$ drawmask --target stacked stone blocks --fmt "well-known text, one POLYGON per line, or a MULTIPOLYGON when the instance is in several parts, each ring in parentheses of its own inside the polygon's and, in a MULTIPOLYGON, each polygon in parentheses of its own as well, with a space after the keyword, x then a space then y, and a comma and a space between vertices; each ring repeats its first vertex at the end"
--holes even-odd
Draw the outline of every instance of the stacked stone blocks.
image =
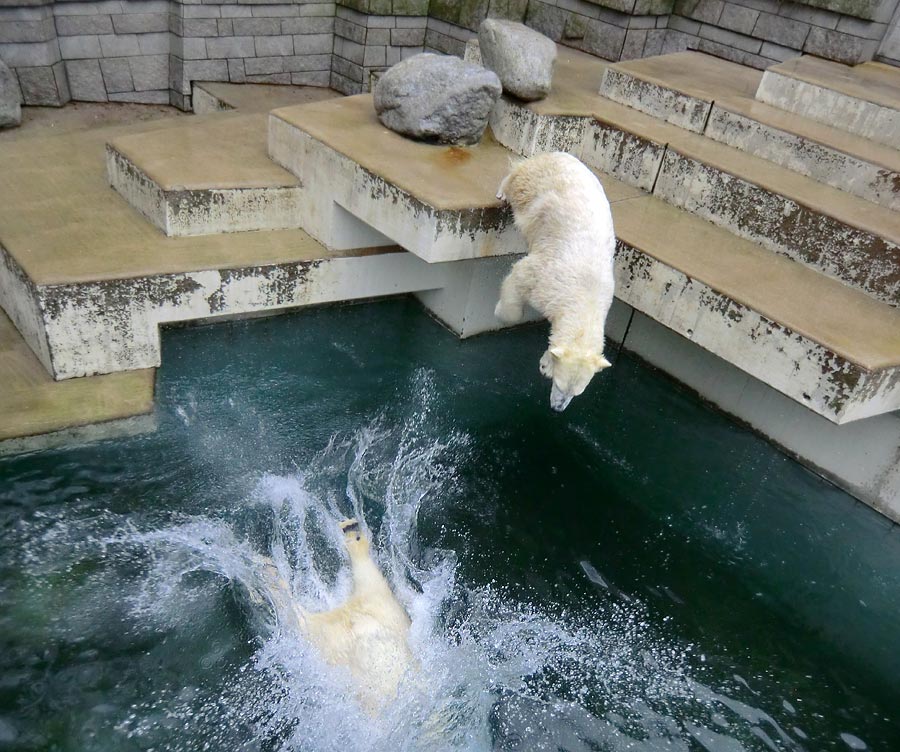
POLYGON ((170 69, 174 103, 180 105, 188 103, 193 81, 215 81, 328 86, 330 81, 335 9, 334 2, 253 3, 249 4, 219 2, 199 4, 173 4, 169 19, 172 43, 170 69))
MULTIPOLYGON (((424 51, 425 46, 427 17, 423 14, 394 16, 366 13, 350 7, 338 6, 335 22, 334 56, 330 83, 331 87, 345 94, 356 94, 370 89, 373 77, 406 58, 424 51)), ((394 7, 415 11, 427 7, 427 3, 402 2, 394 0, 394 7)), ((365 0, 352 0, 348 4, 363 6, 365 0)), ((378 4, 368 0, 373 7, 378 4)))
POLYGON ((887 20, 855 18, 829 10, 776 0, 676 0, 675 13, 670 20, 665 52, 694 49, 761 69, 804 53, 852 64, 871 59, 887 29, 887 20))
POLYGON ((369 89, 373 78, 394 63, 424 50, 463 56, 466 43, 486 17, 520 21, 563 44, 614 62, 689 49, 697 50, 761 69, 805 52, 849 64, 871 59, 882 41, 881 49, 900 49, 900 19, 893 20, 899 0, 560 0, 172 0, 0 0, 0 57, 15 71, 23 104, 60 106, 69 100, 168 103, 190 110, 192 81, 219 81, 330 86, 348 95, 369 89))

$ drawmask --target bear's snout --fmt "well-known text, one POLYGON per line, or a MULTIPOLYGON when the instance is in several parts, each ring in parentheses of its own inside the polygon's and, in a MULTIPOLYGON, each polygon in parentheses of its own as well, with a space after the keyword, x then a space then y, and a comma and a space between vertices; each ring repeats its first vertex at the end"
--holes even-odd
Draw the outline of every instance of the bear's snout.
POLYGON ((564 411, 573 398, 573 395, 567 393, 561 390, 554 382, 551 389, 550 402, 551 408, 555 411, 560 412, 564 411))

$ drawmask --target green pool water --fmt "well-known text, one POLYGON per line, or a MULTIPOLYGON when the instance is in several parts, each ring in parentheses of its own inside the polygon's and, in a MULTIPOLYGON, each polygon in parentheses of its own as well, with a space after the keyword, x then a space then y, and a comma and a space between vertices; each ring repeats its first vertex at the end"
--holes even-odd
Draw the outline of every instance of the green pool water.
POLYGON ((141 436, 0 459, 0 750, 712 750, 900 750, 900 530, 625 353, 560 415, 549 409, 549 384, 537 372, 547 330, 541 325, 458 342, 411 301, 399 300, 165 332, 157 389, 157 430, 141 436), (304 607, 321 610, 339 602, 349 584, 335 522, 353 513, 363 518, 380 563, 412 618, 411 643, 418 667, 381 717, 371 718, 358 708, 348 676, 326 666, 303 638, 278 625, 261 594, 260 557, 272 557, 304 607))

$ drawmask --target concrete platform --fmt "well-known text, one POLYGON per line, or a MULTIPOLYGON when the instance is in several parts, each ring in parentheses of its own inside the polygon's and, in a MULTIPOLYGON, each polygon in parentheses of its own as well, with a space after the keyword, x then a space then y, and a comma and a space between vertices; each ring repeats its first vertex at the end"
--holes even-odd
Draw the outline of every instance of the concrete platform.
POLYGON ((616 261, 617 297, 674 331, 839 425, 900 408, 900 312, 821 274, 770 252, 652 196, 619 203, 612 209, 620 246, 616 261))
POLYGON ((371 243, 397 243, 430 263, 522 253, 522 240, 513 227, 510 211, 495 196, 498 185, 510 168, 510 152, 487 137, 473 147, 440 146, 410 141, 383 127, 376 118, 370 95, 360 95, 328 102, 274 110, 269 120, 269 152, 273 159, 309 185, 319 185, 305 200, 300 224, 328 248, 341 248, 364 239, 371 243), (355 226, 347 215, 360 221, 355 226))
POLYGON ((0 394, 0 453, 11 447, 11 439, 17 439, 16 448, 28 448, 25 438, 102 422, 120 420, 150 413, 153 408, 154 386, 154 369, 148 369, 59 382, 53 380, 6 315, 0 310, 0 394))
POLYGON ((218 117, 188 118, 179 126, 128 134, 117 138, 107 146, 107 171, 110 184, 137 210, 169 236, 189 236, 230 232, 296 228, 301 183, 292 175, 275 164, 267 157, 267 112, 273 108, 339 98, 338 92, 310 87, 255 84, 194 83, 195 112, 218 117))
POLYGON ((891 305, 900 305, 900 224, 892 211, 735 149, 683 131, 669 140, 654 189, 654 193, 731 231, 830 275, 891 305))
POLYGON ((235 114, 227 113, 198 122, 193 118, 183 126, 121 136, 112 140, 106 148, 107 176, 112 187, 166 235, 175 237, 230 232, 296 228, 301 196, 299 180, 268 159, 266 141, 266 116, 262 114, 235 114))
MULTIPOLYGON (((327 189, 314 191, 304 203, 301 225, 328 247, 343 247, 347 242, 347 213, 380 234, 385 242, 395 242, 431 263, 520 253, 524 252, 523 241, 513 226, 510 210, 496 198, 496 189, 510 168, 513 154, 486 135, 478 145, 470 147, 444 146, 410 141, 383 127, 375 116, 370 95, 359 95, 329 102, 276 110, 271 113, 269 150, 273 158, 300 178, 304 184, 327 183, 327 189)), ((639 195, 640 191, 614 181, 607 192, 612 203, 639 195)))
POLYGON ((823 123, 836 125, 847 131, 894 148, 900 143, 900 69, 888 70, 886 66, 875 63, 867 63, 853 67, 811 56, 803 56, 769 68, 763 75, 756 97, 760 101, 823 123))

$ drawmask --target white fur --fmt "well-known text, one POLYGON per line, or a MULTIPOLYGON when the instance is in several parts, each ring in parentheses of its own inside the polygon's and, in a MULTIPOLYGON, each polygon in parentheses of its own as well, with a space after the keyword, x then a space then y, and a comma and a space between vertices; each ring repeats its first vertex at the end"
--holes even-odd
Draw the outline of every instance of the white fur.
POLYGON ((516 164, 500 185, 497 196, 508 201, 513 209, 516 225, 525 237, 530 253, 514 265, 504 281, 495 313, 502 320, 511 323, 521 320, 526 302, 551 322, 549 347, 540 360, 540 373, 553 380, 551 407, 563 411, 573 397, 582 393, 595 373, 610 365, 603 355, 605 322, 614 294, 613 259, 615 239, 609 203, 600 182, 592 172, 576 158, 566 153, 557 152, 535 156, 516 164))
POLYGON ((326 612, 312 613, 304 610, 292 599, 288 584, 278 577, 274 565, 268 568, 269 583, 275 596, 275 606, 280 618, 288 621, 314 645, 329 664, 347 667, 356 682, 358 700, 368 713, 376 716, 385 704, 397 696, 400 683, 414 662, 407 640, 410 626, 410 619, 370 554, 368 541, 351 519, 341 523, 353 574, 353 589, 347 600, 339 606, 326 612))

